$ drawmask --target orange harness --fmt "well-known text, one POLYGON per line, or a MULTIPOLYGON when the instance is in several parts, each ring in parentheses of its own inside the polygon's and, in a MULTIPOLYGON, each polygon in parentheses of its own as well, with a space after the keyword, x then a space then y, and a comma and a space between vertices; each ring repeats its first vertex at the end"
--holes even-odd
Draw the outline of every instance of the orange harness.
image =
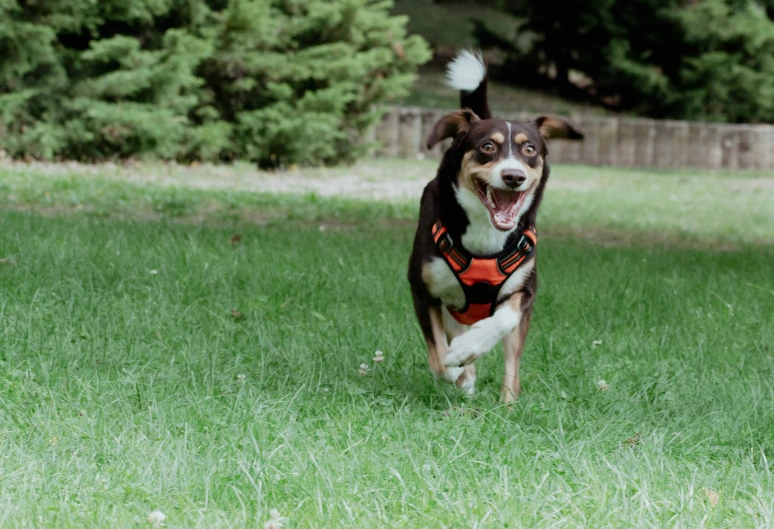
POLYGON ((513 273, 533 254, 537 241, 535 228, 522 231, 521 236, 516 238, 516 243, 508 246, 497 254, 485 257, 475 256, 455 244, 445 227, 437 220, 432 230, 435 243, 460 284, 465 296, 465 306, 459 311, 447 306, 447 310, 461 324, 471 325, 493 314, 500 288, 513 273))

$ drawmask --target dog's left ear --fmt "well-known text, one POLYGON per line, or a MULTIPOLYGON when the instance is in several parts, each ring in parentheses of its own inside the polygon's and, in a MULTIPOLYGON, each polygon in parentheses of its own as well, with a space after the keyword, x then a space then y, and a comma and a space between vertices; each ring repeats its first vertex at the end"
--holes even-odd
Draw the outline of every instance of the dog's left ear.
POLYGON ((545 116, 536 118, 535 123, 541 135, 546 139, 564 139, 579 140, 584 138, 583 134, 567 121, 560 118, 545 116))
POLYGON ((453 112, 443 117, 434 127, 427 139, 427 148, 431 149, 440 141, 447 138, 460 136, 468 132, 471 123, 481 119, 470 109, 465 109, 459 111, 453 112))

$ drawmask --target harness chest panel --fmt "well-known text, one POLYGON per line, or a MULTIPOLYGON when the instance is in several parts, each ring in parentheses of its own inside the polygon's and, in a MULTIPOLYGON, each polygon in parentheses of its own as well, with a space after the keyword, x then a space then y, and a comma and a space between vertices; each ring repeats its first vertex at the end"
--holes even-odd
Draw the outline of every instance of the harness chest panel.
POLYGON ((522 231, 515 239, 515 243, 508 246, 497 254, 483 257, 474 255, 454 243, 446 228, 438 220, 433 226, 433 240, 462 288, 465 298, 465 306, 459 310, 447 306, 450 314, 461 324, 471 325, 492 315, 494 311, 499 291, 508 278, 533 254, 537 240, 534 228, 522 231))

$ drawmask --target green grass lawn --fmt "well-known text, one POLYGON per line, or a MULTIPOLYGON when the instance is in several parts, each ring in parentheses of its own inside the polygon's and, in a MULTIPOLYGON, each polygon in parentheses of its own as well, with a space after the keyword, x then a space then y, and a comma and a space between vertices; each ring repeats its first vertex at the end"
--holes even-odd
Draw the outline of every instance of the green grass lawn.
POLYGON ((681 176, 672 200, 658 191, 667 174, 557 168, 541 220, 540 291, 522 366, 523 397, 511 409, 497 404, 502 356, 495 350, 479 362, 479 396, 470 402, 430 376, 405 277, 416 203, 371 203, 315 196, 272 196, 241 190, 201 190, 121 179, 26 172, 0 167, 0 295, 0 527, 151 527, 146 516, 156 508, 166 513, 169 528, 263 527, 272 508, 288 518, 286 528, 481 527, 772 527, 774 521, 774 247, 770 221, 772 194, 740 177, 742 192, 717 192, 730 178, 713 175, 681 176), (596 185, 600 192, 588 192, 582 184, 559 186, 559 179, 596 185), (384 352, 384 363, 371 362, 376 349, 384 352), (667 211, 666 200, 684 208, 667 211))

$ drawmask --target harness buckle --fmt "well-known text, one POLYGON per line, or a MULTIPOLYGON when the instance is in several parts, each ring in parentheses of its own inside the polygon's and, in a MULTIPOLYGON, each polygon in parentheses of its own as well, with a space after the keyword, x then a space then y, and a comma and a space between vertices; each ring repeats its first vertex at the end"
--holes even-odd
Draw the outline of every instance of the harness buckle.
POLYGON ((517 248, 520 252, 527 253, 531 250, 531 247, 530 242, 526 236, 527 235, 522 235, 521 239, 519 240, 517 244, 517 248))
POLYGON ((438 243, 438 247, 441 252, 445 253, 449 251, 453 246, 453 241, 451 237, 447 231, 438 243))

